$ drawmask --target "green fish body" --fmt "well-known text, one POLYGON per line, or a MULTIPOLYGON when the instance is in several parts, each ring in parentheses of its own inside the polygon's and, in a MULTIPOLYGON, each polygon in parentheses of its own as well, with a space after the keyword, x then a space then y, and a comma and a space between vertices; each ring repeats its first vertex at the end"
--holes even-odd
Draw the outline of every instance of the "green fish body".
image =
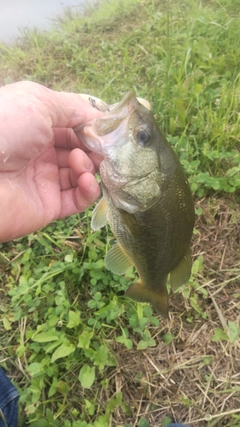
POLYGON ((93 212, 92 223, 92 229, 100 229, 108 220, 117 242, 107 254, 105 260, 106 267, 117 274, 124 274, 133 264, 139 275, 139 280, 131 285, 125 294, 136 301, 151 303, 164 317, 168 316, 169 305, 166 284, 168 275, 170 274, 170 285, 175 288, 187 282, 191 274, 191 259, 190 244, 194 223, 194 207, 190 188, 185 174, 178 158, 157 125, 150 111, 138 101, 134 94, 130 91, 120 103, 110 107, 101 119, 94 119, 91 123, 74 128, 75 132, 90 150, 102 155, 104 159, 100 166, 100 170, 103 192, 103 197, 93 212))

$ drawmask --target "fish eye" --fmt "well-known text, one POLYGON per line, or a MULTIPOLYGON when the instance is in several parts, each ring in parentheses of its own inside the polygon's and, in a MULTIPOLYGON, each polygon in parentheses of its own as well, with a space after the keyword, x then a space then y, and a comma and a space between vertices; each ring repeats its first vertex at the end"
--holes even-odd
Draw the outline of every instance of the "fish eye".
POLYGON ((151 140, 151 134, 146 130, 148 129, 141 129, 137 132, 136 137, 136 139, 138 143, 142 146, 147 146, 151 140))

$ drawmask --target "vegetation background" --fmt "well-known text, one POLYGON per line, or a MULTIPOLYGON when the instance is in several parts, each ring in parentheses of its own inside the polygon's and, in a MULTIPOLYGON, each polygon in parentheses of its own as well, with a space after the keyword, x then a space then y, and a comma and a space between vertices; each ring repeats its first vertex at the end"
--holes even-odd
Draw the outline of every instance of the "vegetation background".
POLYGON ((163 320, 148 305, 136 304, 124 297, 124 291, 135 277, 134 269, 127 277, 119 277, 104 269, 103 258, 113 239, 109 228, 95 232, 90 230, 91 211, 56 222, 28 237, 0 245, 0 361, 21 392, 20 405, 20 426, 43 427, 133 427, 166 426, 170 420, 184 422, 196 427, 240 426, 240 331, 239 322, 240 292, 240 150, 240 0, 166 0, 104 0, 93 10, 87 10, 84 16, 75 15, 70 11, 58 19, 54 28, 45 34, 37 30, 22 32, 22 37, 13 45, 0 44, 0 85, 25 79, 35 81, 57 90, 90 93, 110 103, 118 102, 130 88, 151 102, 153 113, 177 153, 188 176, 196 203, 196 227, 193 240, 193 273, 190 282, 171 296, 171 313, 169 321, 163 320))

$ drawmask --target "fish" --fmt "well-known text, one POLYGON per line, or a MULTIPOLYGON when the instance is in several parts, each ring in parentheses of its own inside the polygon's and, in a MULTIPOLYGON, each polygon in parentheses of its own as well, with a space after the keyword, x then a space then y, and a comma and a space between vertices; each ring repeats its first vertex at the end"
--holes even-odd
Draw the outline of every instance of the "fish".
POLYGON ((129 91, 119 103, 108 105, 100 100, 91 102, 93 106, 104 112, 102 117, 75 127, 74 132, 87 148, 101 156, 102 160, 99 170, 102 184, 102 198, 93 211, 91 224, 93 231, 104 227, 108 220, 116 241, 105 256, 106 268, 119 275, 125 274, 134 265, 139 277, 126 291, 126 296, 138 302, 150 303, 166 319, 169 315, 169 296, 167 288, 167 280, 170 275, 170 285, 173 290, 190 280, 192 266, 191 251, 191 241, 195 217, 194 205, 190 187, 181 163, 173 149, 158 126, 147 101, 136 97, 134 91, 129 91))

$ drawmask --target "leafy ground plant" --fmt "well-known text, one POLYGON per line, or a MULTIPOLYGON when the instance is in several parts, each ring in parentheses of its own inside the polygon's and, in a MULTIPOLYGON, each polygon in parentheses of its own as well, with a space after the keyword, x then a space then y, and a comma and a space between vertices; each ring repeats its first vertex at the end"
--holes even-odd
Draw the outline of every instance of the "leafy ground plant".
POLYGON ((0 45, 0 82, 4 84, 24 79, 36 81, 58 90, 91 93, 111 103, 119 101, 130 88, 149 100, 157 121, 178 154, 189 178, 196 202, 197 221, 193 241, 193 275, 188 284, 171 296, 171 314, 169 322, 158 318, 149 305, 136 304, 124 297, 124 291, 135 278, 134 269, 125 277, 116 276, 105 269, 103 259, 113 240, 110 230, 92 232, 90 228, 91 211, 52 224, 44 229, 25 238, 0 246, 0 273, 1 277, 0 300, 0 361, 20 389, 20 425, 38 427, 105 427, 109 426, 154 427, 178 420, 197 427, 229 426, 236 427, 240 425, 239 354, 239 286, 240 282, 239 245, 240 237, 239 182, 239 91, 240 49, 239 4, 238 0, 165 2, 154 0, 140 1, 102 2, 96 10, 83 17, 69 13, 59 19, 57 27, 48 33, 27 32, 12 46, 0 45))

